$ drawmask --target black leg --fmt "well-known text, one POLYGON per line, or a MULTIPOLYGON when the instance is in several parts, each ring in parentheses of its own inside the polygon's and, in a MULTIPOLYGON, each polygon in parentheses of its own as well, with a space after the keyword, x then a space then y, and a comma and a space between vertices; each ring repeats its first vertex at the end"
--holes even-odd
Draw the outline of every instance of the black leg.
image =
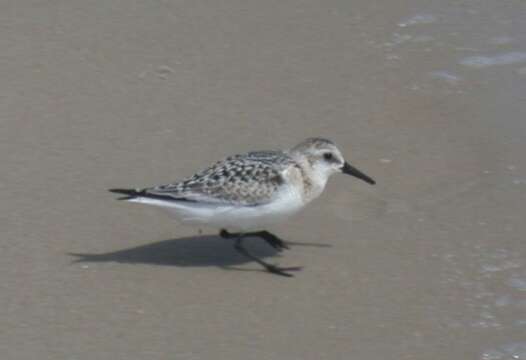
MULTIPOLYGON (((281 252, 283 249, 289 249, 289 248, 285 241, 284 241, 275 235, 267 231, 259 231, 257 232, 243 233, 244 236, 256 236, 261 238, 271 246, 281 252)), ((229 233, 227 230, 223 229, 220 232, 220 236, 226 239, 230 239, 239 237, 240 233, 229 233)))
POLYGON ((275 235, 267 231, 262 231, 258 232, 251 233, 248 235, 258 236, 262 238, 265 241, 271 246, 276 249, 280 251, 284 249, 289 249, 288 245, 281 239, 275 235))
POLYGON ((286 272, 287 271, 294 271, 301 270, 301 267, 293 267, 283 268, 267 263, 251 254, 242 246, 242 242, 245 235, 241 234, 237 238, 234 245, 235 249, 243 255, 252 260, 256 262, 262 266, 271 273, 279 275, 288 277, 292 277, 293 275, 286 272))
POLYGON ((284 241, 269 232, 265 231, 256 232, 243 234, 239 233, 231 233, 222 228, 219 234, 222 238, 229 239, 236 239, 234 247, 239 252, 246 257, 256 262, 264 267, 269 272, 283 276, 292 277, 293 275, 286 272, 287 271, 297 271, 302 269, 302 267, 288 267, 284 268, 269 264, 249 253, 242 245, 243 238, 247 236, 257 236, 263 239, 274 248, 281 251, 284 248, 288 248, 284 241))
POLYGON ((241 235, 239 234, 241 233, 231 233, 229 232, 225 229, 221 229, 219 234, 221 238, 228 239, 236 238, 241 235))

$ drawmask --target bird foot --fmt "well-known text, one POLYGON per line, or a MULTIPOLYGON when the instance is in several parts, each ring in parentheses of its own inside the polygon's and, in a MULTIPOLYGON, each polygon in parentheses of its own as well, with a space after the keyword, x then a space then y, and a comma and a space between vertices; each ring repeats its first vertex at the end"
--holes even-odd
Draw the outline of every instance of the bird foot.
POLYGON ((288 277, 293 277, 294 275, 287 272, 292 271, 298 271, 302 270, 303 267, 299 266, 295 267, 279 267, 275 265, 267 264, 264 268, 269 272, 278 275, 288 277))

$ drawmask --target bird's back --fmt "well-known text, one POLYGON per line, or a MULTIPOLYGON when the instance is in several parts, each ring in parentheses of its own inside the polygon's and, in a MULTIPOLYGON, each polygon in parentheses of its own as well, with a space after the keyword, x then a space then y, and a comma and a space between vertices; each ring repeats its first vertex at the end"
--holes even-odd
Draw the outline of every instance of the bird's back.
POLYGON ((143 196, 149 196, 166 197, 166 200, 191 201, 205 203, 216 203, 246 206, 255 206, 270 202, 279 190, 280 186, 284 185, 286 180, 283 176, 283 171, 289 166, 294 165, 294 161, 286 153, 279 151, 255 151, 244 154, 234 155, 220 161, 188 178, 181 181, 143 189, 143 196))

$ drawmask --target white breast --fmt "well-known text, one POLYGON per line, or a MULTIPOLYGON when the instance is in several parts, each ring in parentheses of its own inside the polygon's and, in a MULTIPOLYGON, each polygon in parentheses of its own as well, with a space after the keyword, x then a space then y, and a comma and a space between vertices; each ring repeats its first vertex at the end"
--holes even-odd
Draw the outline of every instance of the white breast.
POLYGON ((284 185, 271 202, 262 205, 252 206, 240 206, 179 201, 166 201, 148 198, 138 198, 132 199, 129 201, 150 205, 159 206, 167 210, 177 218, 182 221, 190 223, 205 224, 220 228, 226 228, 230 230, 241 231, 263 230, 265 225, 283 221, 293 214, 299 211, 304 205, 303 198, 297 188, 289 185, 284 185))

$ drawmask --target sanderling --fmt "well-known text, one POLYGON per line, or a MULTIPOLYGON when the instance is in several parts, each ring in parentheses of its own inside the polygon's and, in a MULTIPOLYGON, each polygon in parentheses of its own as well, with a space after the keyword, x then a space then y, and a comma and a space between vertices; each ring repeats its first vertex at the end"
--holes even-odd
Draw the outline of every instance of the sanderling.
POLYGON ((267 271, 284 276, 292 276, 288 271, 299 270, 300 267, 279 267, 265 262, 249 253, 242 245, 243 239, 248 236, 258 236, 279 251, 289 248, 285 242, 269 232, 263 230, 266 225, 283 220, 295 213, 322 193, 330 175, 340 172, 354 176, 370 184, 375 184, 374 180, 346 162, 338 148, 332 141, 321 138, 309 138, 289 150, 279 151, 257 151, 231 156, 190 177, 178 182, 141 189, 110 189, 111 192, 127 195, 118 199, 145 204, 159 206, 168 210, 182 221, 210 225, 219 228, 221 237, 235 239, 235 248, 238 252, 262 265, 267 271))

